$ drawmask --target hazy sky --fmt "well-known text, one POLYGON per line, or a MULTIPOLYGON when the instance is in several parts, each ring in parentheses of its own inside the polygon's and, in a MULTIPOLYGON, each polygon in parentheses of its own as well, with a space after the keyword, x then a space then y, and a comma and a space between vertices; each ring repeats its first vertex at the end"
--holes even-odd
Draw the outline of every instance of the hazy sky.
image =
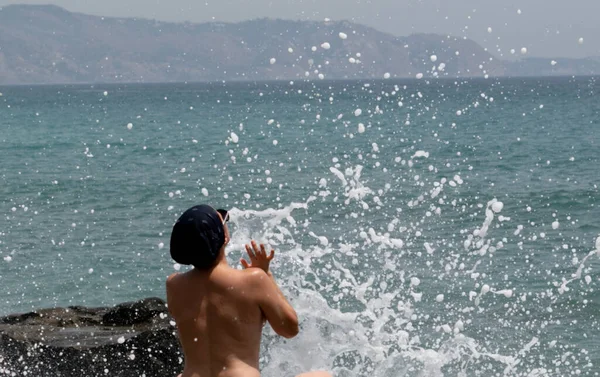
POLYGON ((58 5, 72 11, 108 16, 142 17, 170 21, 190 21, 195 22, 218 21, 237 21, 264 17, 289 19, 338 20, 345 19, 368 25, 396 35, 406 35, 417 32, 431 32, 470 37, 497 55, 510 56, 510 49, 518 50, 527 46, 529 56, 567 57, 600 56, 600 0, 393 0, 48 0, 44 1, 28 0, 0 0, 0 6, 15 3, 37 4, 42 3, 58 5), (578 43, 583 37, 583 44, 578 43))

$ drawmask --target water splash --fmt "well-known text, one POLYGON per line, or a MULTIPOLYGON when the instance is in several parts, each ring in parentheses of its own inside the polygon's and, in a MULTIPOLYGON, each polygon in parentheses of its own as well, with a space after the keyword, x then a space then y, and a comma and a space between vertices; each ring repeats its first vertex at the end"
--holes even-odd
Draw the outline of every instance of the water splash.
MULTIPOLYGON (((328 190, 328 195, 312 196, 302 203, 293 203, 280 209, 252 210, 232 209, 232 259, 236 260, 242 244, 252 238, 275 246, 279 254, 272 268, 301 317, 301 333, 295 340, 281 340, 269 330, 263 344, 262 363, 265 376, 289 375, 315 369, 329 369, 342 376, 455 376, 488 375, 517 376, 551 376, 550 369, 565 353, 546 360, 536 349, 551 347, 535 322, 523 322, 505 314, 507 307, 519 311, 531 310, 526 300, 511 288, 498 288, 503 279, 496 279, 492 265, 496 254, 504 248, 514 249, 494 236, 508 218, 500 215, 505 205, 493 197, 483 208, 484 221, 468 234, 464 242, 421 242, 430 236, 418 228, 409 214, 379 225, 380 205, 371 206, 374 194, 382 195, 386 190, 364 184, 363 166, 347 166, 344 172, 334 166, 329 169, 333 183, 321 178, 319 186, 328 190), (327 218, 349 218, 356 223, 355 231, 333 236, 320 222, 324 212, 317 208, 327 208, 327 218), (506 330, 502 332, 488 327, 490 317, 496 319, 506 330), (512 334, 514 325, 525 326, 521 335, 512 334), (478 293, 464 291, 467 285, 480 289, 478 293), (501 346, 505 337, 515 338, 508 346, 501 346), (496 218, 503 220, 494 227, 496 218), (436 253, 439 263, 432 262, 436 253)), ((421 207, 427 198, 423 195, 397 210, 406 213, 421 207)), ((563 282, 560 289, 581 278, 584 264, 596 251, 586 256, 571 280, 563 282)), ((462 210, 460 206, 450 204, 445 211, 450 219, 462 210)), ((432 185, 428 192, 431 200, 441 195, 440 185, 432 185)), ((537 297, 536 304, 549 305, 557 299, 537 297)), ((439 215, 432 223, 445 224, 444 216, 439 215)), ((451 194, 445 194, 445 201, 452 203, 451 194)), ((458 176, 452 180, 467 184, 458 176)), ((423 223, 431 217, 423 216, 419 222, 423 223)))

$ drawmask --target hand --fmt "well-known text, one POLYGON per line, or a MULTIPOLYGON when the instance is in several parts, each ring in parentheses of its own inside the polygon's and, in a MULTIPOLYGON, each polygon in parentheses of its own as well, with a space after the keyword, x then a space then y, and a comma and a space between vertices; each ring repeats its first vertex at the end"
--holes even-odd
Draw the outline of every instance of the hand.
POLYGON ((262 268, 267 274, 269 271, 269 266, 271 261, 274 257, 274 250, 271 250, 270 255, 267 256, 266 250, 264 244, 262 244, 258 247, 255 241, 251 241, 251 246, 246 244, 245 247, 251 263, 242 258, 240 261, 242 265, 245 269, 252 268, 262 268))

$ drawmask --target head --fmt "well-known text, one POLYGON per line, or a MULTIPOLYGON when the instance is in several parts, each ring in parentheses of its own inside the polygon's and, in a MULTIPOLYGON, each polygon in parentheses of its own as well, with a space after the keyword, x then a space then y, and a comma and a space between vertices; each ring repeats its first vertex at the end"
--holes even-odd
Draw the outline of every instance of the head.
POLYGON ((208 270, 212 268, 224 258, 224 253, 225 247, 229 241, 229 231, 226 223, 228 220, 228 213, 224 210, 216 210, 210 206, 206 205, 198 205, 187 210, 183 214, 177 221, 173 227, 170 243, 170 252, 174 261, 180 264, 187 265, 192 265, 196 268, 202 270, 208 270))

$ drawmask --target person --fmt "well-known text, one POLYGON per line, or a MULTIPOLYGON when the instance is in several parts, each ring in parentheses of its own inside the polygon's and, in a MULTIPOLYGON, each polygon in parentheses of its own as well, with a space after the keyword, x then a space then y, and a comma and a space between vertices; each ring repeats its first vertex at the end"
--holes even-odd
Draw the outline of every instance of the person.
MULTIPOLYGON (((227 223, 229 214, 224 210, 216 210, 207 205, 199 205, 189 209, 181 216, 173 227, 170 243, 170 253, 176 263, 195 267, 184 273, 174 273, 167 278, 166 287, 168 309, 176 323, 185 360, 183 372, 179 377, 260 377, 259 364, 260 341, 264 324, 267 320, 277 334, 286 338, 294 338, 299 331, 297 314, 276 283, 269 265, 274 257, 274 249, 268 254, 263 244, 259 245, 254 241, 245 246, 249 260, 241 258, 242 270, 230 267, 225 256, 225 249, 230 239, 227 223)), ((332 377, 328 372, 303 373, 301 377, 332 377)))

